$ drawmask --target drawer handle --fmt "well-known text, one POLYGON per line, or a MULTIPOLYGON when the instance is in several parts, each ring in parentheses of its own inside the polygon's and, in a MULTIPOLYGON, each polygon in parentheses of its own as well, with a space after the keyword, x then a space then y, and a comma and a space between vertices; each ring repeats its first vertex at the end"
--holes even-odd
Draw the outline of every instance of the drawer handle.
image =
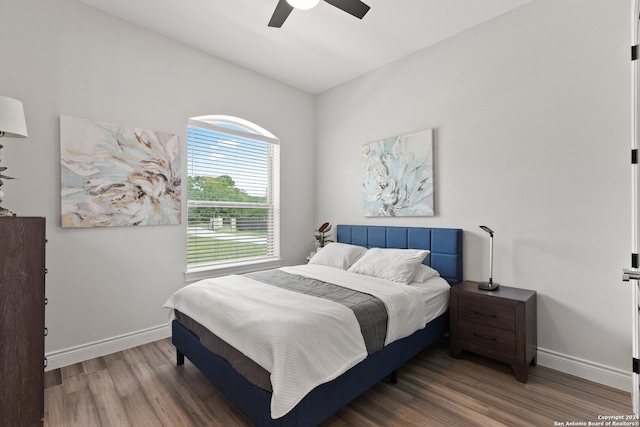
POLYGON ((490 314, 484 313, 474 310, 473 309, 473 313, 481 316, 488 317, 496 318, 497 316, 494 314, 490 314))
POLYGON ((474 332, 473 335, 479 338, 480 338, 492 341, 496 341, 498 340, 494 337, 492 337, 480 334, 474 332))

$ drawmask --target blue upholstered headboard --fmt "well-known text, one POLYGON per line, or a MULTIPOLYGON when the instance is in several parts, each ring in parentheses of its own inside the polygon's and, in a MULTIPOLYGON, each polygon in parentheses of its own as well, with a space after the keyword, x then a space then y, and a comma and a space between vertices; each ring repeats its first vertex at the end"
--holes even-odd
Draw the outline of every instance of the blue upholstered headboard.
POLYGON ((408 249, 428 249, 432 253, 425 259, 424 263, 439 271, 440 275, 453 285, 463 281, 462 262, 463 253, 462 246, 463 229, 432 228, 412 227, 379 226, 344 225, 337 225, 336 238, 338 242, 367 247, 395 248, 408 249))

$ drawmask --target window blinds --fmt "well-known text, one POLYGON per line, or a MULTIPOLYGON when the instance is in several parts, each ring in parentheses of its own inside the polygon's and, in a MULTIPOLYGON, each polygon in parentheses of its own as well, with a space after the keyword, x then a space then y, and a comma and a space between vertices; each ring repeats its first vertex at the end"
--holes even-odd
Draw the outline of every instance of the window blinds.
POLYGON ((221 126, 190 119, 188 130, 188 239, 187 253, 188 266, 196 266, 279 257, 279 140, 269 136, 257 134, 245 128, 228 124, 221 126))

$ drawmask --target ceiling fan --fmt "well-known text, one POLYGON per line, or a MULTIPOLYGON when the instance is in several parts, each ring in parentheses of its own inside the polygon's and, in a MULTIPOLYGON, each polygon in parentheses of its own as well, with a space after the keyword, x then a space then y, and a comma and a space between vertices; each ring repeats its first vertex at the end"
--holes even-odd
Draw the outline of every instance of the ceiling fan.
MULTIPOLYGON (((279 0, 275 10, 268 25, 270 27, 275 27, 280 28, 294 8, 299 9, 310 9, 318 4, 320 0, 279 0)), ((328 3, 360 19, 362 19, 371 7, 359 0, 323 0, 328 3)))

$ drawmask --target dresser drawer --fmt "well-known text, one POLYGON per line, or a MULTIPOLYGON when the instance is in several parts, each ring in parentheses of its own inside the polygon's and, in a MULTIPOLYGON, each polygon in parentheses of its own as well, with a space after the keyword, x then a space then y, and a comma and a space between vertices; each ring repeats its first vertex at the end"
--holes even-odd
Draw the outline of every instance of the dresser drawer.
POLYGON ((515 331, 516 325, 516 316, 515 309, 512 307, 485 302, 470 298, 460 296, 457 300, 458 306, 458 319, 507 330, 511 331, 515 331))
POLYGON ((508 356, 515 356, 516 350, 516 340, 515 331, 510 331, 494 327, 479 324, 471 321, 459 320, 459 334, 458 339, 464 342, 482 347, 484 349, 490 350, 508 356))

